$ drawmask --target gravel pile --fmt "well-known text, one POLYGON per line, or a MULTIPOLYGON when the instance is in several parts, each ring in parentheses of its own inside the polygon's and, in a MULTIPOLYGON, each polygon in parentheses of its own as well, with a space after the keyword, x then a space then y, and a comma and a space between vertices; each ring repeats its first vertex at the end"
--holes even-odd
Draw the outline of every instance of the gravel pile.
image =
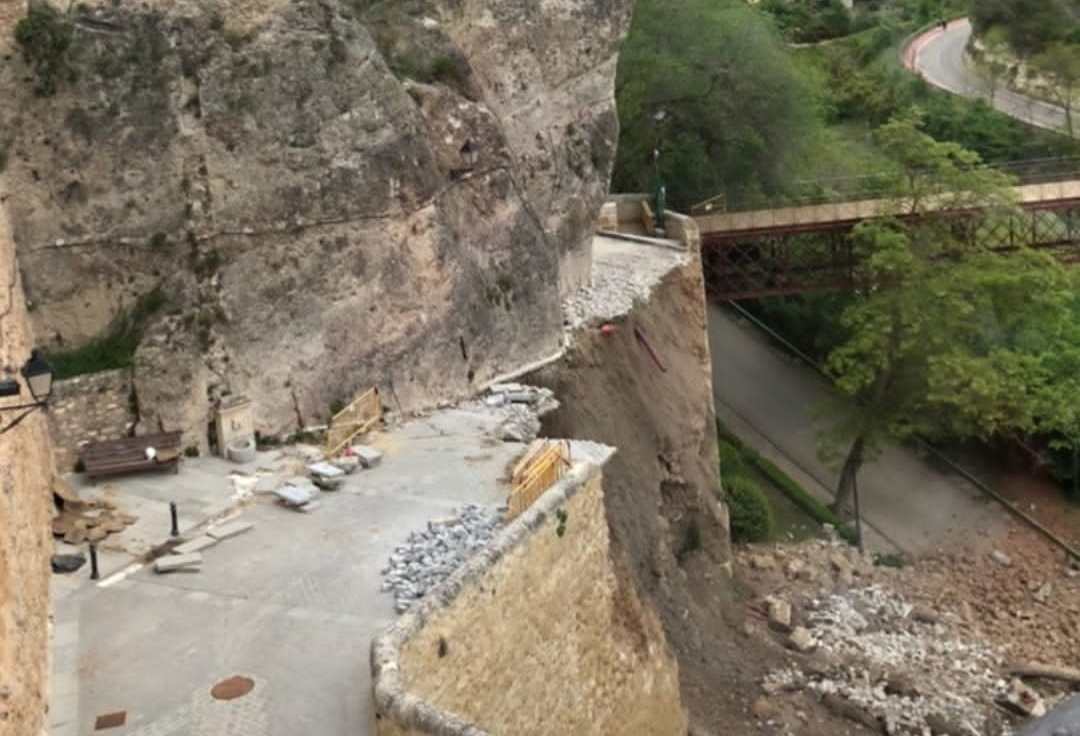
POLYGON ((838 695, 882 720, 889 734, 929 734, 928 719, 942 719, 972 734, 985 734, 985 721, 995 699, 1005 692, 1009 684, 1000 677, 1002 655, 987 645, 954 637, 941 624, 916 622, 911 615, 914 607, 896 594, 876 584, 813 600, 807 607, 806 622, 817 647, 839 666, 807 675, 796 666, 769 674, 765 684, 767 692, 801 686, 821 696, 838 695))
POLYGON ((398 546, 390 556, 388 565, 383 568, 383 591, 392 591, 395 597, 395 607, 398 613, 402 613, 450 575, 474 553, 486 546, 502 524, 502 515, 499 510, 475 504, 467 504, 451 518, 429 522, 425 530, 411 533, 404 544, 398 546))

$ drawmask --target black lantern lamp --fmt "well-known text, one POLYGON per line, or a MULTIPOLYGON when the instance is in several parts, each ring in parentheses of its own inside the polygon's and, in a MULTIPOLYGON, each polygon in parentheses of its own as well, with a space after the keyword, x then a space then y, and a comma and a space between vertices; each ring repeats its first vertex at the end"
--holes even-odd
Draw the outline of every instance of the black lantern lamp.
POLYGON ((36 403, 43 405, 47 403, 51 395, 53 379, 53 369, 41 356, 37 350, 32 350, 30 358, 22 369, 22 374, 27 383, 31 394, 36 403))
MULTIPOLYGON (((53 380, 53 369, 41 356, 35 349, 21 370, 22 375, 28 386, 33 402, 11 405, 0 405, 0 411, 23 410, 25 411, 9 423, 0 427, 0 435, 14 427, 35 409, 45 407, 51 395, 53 380)), ((20 395, 21 389, 19 382, 13 379, 1 379, 0 384, 0 398, 20 395)))

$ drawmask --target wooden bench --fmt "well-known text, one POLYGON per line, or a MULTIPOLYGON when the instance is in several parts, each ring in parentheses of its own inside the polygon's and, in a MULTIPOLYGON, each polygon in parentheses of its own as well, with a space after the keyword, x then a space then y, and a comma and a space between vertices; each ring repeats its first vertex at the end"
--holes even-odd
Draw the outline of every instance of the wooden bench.
POLYGON ((106 441, 92 442, 83 447, 80 454, 84 470, 89 479, 110 475, 151 470, 170 469, 178 473, 181 438, 181 432, 175 431, 106 441), (156 450, 156 456, 152 459, 147 458, 146 452, 151 446, 156 450))

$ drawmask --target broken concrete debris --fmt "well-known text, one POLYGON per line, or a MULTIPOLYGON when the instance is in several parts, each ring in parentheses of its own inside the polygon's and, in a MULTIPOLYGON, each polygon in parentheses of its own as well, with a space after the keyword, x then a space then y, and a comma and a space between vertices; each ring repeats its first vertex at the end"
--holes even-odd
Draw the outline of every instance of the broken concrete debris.
POLYGON ((203 559, 201 553, 195 553, 174 555, 167 555, 159 558, 154 561, 154 571, 159 574, 184 569, 196 569, 201 566, 203 559))
MULTIPOLYGON (((877 585, 855 588, 840 588, 840 592, 810 600, 806 606, 806 627, 795 627, 784 642, 787 647, 803 653, 815 649, 841 663, 833 668, 817 669, 808 664, 795 664, 768 674, 763 685, 766 693, 802 688, 844 706, 844 712, 858 712, 882 724, 886 734, 929 734, 931 716, 981 735, 989 705, 1006 694, 1006 683, 1000 675, 1003 658, 996 650, 982 644, 950 636, 943 625, 931 622, 929 617, 895 593, 877 585)), ((1031 703, 1017 694, 1012 699, 1031 703)))
POLYGON ((218 541, 233 537, 248 531, 254 527, 254 523, 248 522, 236 521, 209 528, 206 535, 218 541))
POLYGON ((382 572, 384 578, 382 590, 394 592, 396 612, 402 613, 450 575, 475 552, 485 547, 502 523, 502 517, 498 510, 476 504, 466 504, 453 517, 428 522, 426 529, 410 533, 406 541, 395 548, 382 572))
POLYGON ((322 490, 330 491, 334 491, 339 489, 343 486, 345 478, 345 471, 331 463, 325 462, 320 462, 308 466, 308 470, 310 474, 312 482, 322 490))
POLYGON ((767 606, 770 625, 775 629, 786 632, 790 631, 792 627, 792 608, 790 603, 779 597, 771 596, 765 600, 767 606))
POLYGON ((365 469, 369 469, 373 468, 379 464, 382 458, 382 452, 375 448, 367 445, 353 445, 350 449, 352 455, 354 455, 365 469))
POLYGON ((203 535, 183 543, 174 548, 173 552, 180 555, 196 553, 213 546, 218 543, 218 540, 208 536, 203 535))
POLYGON ((306 478, 292 478, 283 485, 272 492, 282 504, 290 508, 299 509, 310 504, 319 493, 318 489, 306 478))

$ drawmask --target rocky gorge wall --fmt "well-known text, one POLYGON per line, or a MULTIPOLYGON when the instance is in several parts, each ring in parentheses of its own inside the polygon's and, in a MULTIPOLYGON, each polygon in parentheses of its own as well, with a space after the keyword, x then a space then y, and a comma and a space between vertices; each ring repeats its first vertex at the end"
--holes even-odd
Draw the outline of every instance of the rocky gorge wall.
MULTIPOLYGON (((38 409, 10 429, 0 433, 0 735, 31 736, 42 733, 47 695, 49 591, 50 566, 53 462, 44 413, 38 409)), ((15 261, 15 250, 5 216, 0 209, 0 378, 15 378, 34 344, 15 261)), ((0 399, 0 406, 12 406, 30 401, 29 390, 23 382, 21 396, 0 399)), ((0 430, 20 416, 21 410, 0 412, 0 430)), ((7 192, 0 178, 0 201, 7 192)))
POLYGON ((246 0, 213 4, 194 0, 158 0, 147 4, 78 3, 71 12, 73 41, 55 97, 35 95, 34 74, 11 41, 16 12, 3 15, 0 50, 9 62, 0 67, 0 135, 11 191, 3 205, 10 217, 38 338, 54 350, 82 345, 154 294, 160 295, 135 355, 134 380, 144 430, 181 427, 203 449, 211 405, 223 395, 244 393, 254 400, 259 431, 273 434, 326 420, 332 406, 375 384, 392 408, 406 410, 461 396, 498 374, 557 351, 561 338, 560 297, 586 279, 592 223, 606 192, 617 136, 613 91, 617 47, 629 23, 630 0, 438 0, 405 2, 246 0))
POLYGON ((595 464, 580 463, 496 537, 494 541, 373 644, 372 655, 377 716, 376 732, 381 736, 513 734, 519 736, 582 734, 648 734, 652 736, 684 736, 688 729, 678 690, 678 671, 653 610, 641 604, 629 582, 617 574, 610 553, 601 471, 595 464))

